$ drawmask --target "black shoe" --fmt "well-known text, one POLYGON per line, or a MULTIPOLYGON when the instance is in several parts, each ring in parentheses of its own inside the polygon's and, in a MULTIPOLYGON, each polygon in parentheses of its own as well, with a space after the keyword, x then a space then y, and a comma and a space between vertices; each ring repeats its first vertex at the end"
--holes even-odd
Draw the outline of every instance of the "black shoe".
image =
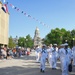
POLYGON ((52 70, 56 70, 56 68, 52 68, 52 70))
POLYGON ((56 70, 56 68, 53 69, 56 70))
POLYGON ((40 69, 40 72, 42 72, 42 69, 40 69))
POLYGON ((75 67, 75 65, 72 66, 75 67))
POLYGON ((54 70, 54 68, 51 69, 54 70))
POLYGON ((60 71, 62 72, 61 68, 60 71))
POLYGON ((46 71, 42 70, 43 73, 46 71))

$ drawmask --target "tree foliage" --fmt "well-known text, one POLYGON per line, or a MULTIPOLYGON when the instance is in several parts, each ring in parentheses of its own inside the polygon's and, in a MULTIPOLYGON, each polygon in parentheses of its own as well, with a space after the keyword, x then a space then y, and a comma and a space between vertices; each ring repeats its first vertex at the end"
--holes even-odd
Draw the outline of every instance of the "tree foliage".
POLYGON ((24 47, 25 46, 24 41, 25 43, 25 38, 23 37, 19 37, 18 42, 18 46, 24 47))
POLYGON ((25 47, 31 47, 29 48, 33 47, 33 41, 29 34, 25 37, 20 37, 18 40, 18 46, 25 47))
POLYGON ((25 41, 26 45, 25 43, 26 47, 28 47, 32 48, 33 46, 33 40, 30 36, 29 34, 28 34, 25 39, 25 41))
POLYGON ((44 43, 48 45, 51 43, 53 44, 56 43, 59 45, 63 43, 68 42, 69 45, 72 46, 72 38, 75 38, 75 30, 70 31, 66 31, 64 28, 60 29, 58 28, 54 28, 56 29, 53 29, 48 33, 44 39, 44 43))
POLYGON ((9 39, 8 47, 11 48, 15 47, 16 45, 13 40, 12 36, 10 36, 9 39))

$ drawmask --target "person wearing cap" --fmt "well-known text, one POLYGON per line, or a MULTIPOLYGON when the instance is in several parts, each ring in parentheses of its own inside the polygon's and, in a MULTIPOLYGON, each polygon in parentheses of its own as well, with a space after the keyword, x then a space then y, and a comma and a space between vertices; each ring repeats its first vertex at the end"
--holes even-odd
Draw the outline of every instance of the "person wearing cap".
POLYGON ((45 71, 45 64, 47 57, 47 52, 46 45, 43 45, 41 49, 40 56, 40 71, 44 73, 45 71))
POLYGON ((48 53, 47 59, 47 63, 49 63, 49 56, 50 46, 47 46, 47 55, 48 53))
POLYGON ((35 51, 36 57, 36 62, 40 62, 40 54, 39 56, 40 52, 40 48, 37 44, 35 51))
POLYGON ((61 43, 60 48, 58 52, 59 53, 59 57, 61 64, 60 63, 61 66, 60 67, 62 72, 62 57, 61 53, 63 52, 61 52, 64 47, 64 44, 62 44, 61 43))
POLYGON ((51 60, 52 65, 52 69, 56 69, 57 57, 57 50, 58 52, 57 44, 54 44, 52 50, 52 62, 51 60))
POLYGON ((73 57, 73 64, 75 67, 75 43, 72 49, 73 57))
POLYGON ((68 75, 68 66, 71 62, 72 57, 72 53, 70 48, 68 48, 68 44, 66 42, 63 47, 63 48, 60 49, 59 52, 61 60, 61 65, 62 65, 61 69, 62 71, 62 75, 68 75))
POLYGON ((52 51, 53 49, 52 44, 50 44, 48 50, 47 48, 48 56, 48 60, 51 67, 52 67, 52 51))

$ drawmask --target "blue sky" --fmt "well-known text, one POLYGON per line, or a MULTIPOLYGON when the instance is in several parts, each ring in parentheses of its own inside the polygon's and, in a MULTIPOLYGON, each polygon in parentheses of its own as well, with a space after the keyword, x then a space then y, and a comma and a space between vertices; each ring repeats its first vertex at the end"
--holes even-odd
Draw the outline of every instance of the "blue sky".
POLYGON ((10 7, 10 5, 8 5, 8 9, 10 14, 9 25, 9 36, 12 35, 10 36, 15 37, 17 35, 18 37, 22 36, 24 37, 29 34, 30 34, 30 35, 33 39, 34 35, 34 34, 36 27, 38 27, 40 31, 40 37, 43 38, 52 30, 50 29, 55 29, 56 27, 59 28, 65 28, 67 30, 71 30, 75 29, 75 0, 5 0, 16 7, 20 9, 20 11, 18 12, 10 7), (47 27, 32 19, 25 16, 23 16, 25 15, 20 12, 23 11, 32 16, 33 17, 34 17, 41 21, 50 27, 50 28, 47 27))

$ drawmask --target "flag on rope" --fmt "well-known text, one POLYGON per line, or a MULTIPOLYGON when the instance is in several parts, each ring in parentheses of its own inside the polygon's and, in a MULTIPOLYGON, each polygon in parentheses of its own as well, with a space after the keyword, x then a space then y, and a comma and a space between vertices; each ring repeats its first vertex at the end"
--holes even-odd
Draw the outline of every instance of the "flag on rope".
POLYGON ((31 17, 29 14, 28 17, 31 17))
POLYGON ((35 20, 38 21, 38 19, 35 20))
POLYGON ((8 2, 5 3, 8 4, 8 2))
POLYGON ((23 13, 23 12, 24 11, 20 12, 23 13))
MULTIPOLYGON (((14 5, 10 4, 11 7, 15 9, 18 7, 14 7, 14 5)), ((8 2, 7 3, 8 5, 8 2)))
POLYGON ((42 24, 42 22, 39 23, 42 24))
POLYGON ((13 8, 15 8, 13 4, 12 7, 13 8))
POLYGON ((15 10, 17 7, 14 7, 15 10))
POLYGON ((26 13, 23 14, 26 15, 26 13))
POLYGON ((12 4, 9 5, 12 6, 12 4))
MULTIPOLYGON (((21 13, 28 17, 33 19, 33 20, 37 21, 41 24, 49 28, 51 28, 49 26, 35 18, 36 17, 32 17, 32 16, 27 14, 26 12, 22 11, 21 12, 21 13)), ((7 2, 6 1, 6 5, 5 4, 3 8, 2 6, 2 8, 4 12, 8 12, 8 9, 5 9, 8 7, 6 6, 8 3, 11 7, 18 11, 20 10, 20 9, 11 4, 7 2)), ((4 1, 5 1, 6 0, 4 0, 4 1)))
POLYGON ((34 16, 33 19, 35 20, 34 16))
POLYGON ((19 11, 19 8, 16 10, 19 11))

